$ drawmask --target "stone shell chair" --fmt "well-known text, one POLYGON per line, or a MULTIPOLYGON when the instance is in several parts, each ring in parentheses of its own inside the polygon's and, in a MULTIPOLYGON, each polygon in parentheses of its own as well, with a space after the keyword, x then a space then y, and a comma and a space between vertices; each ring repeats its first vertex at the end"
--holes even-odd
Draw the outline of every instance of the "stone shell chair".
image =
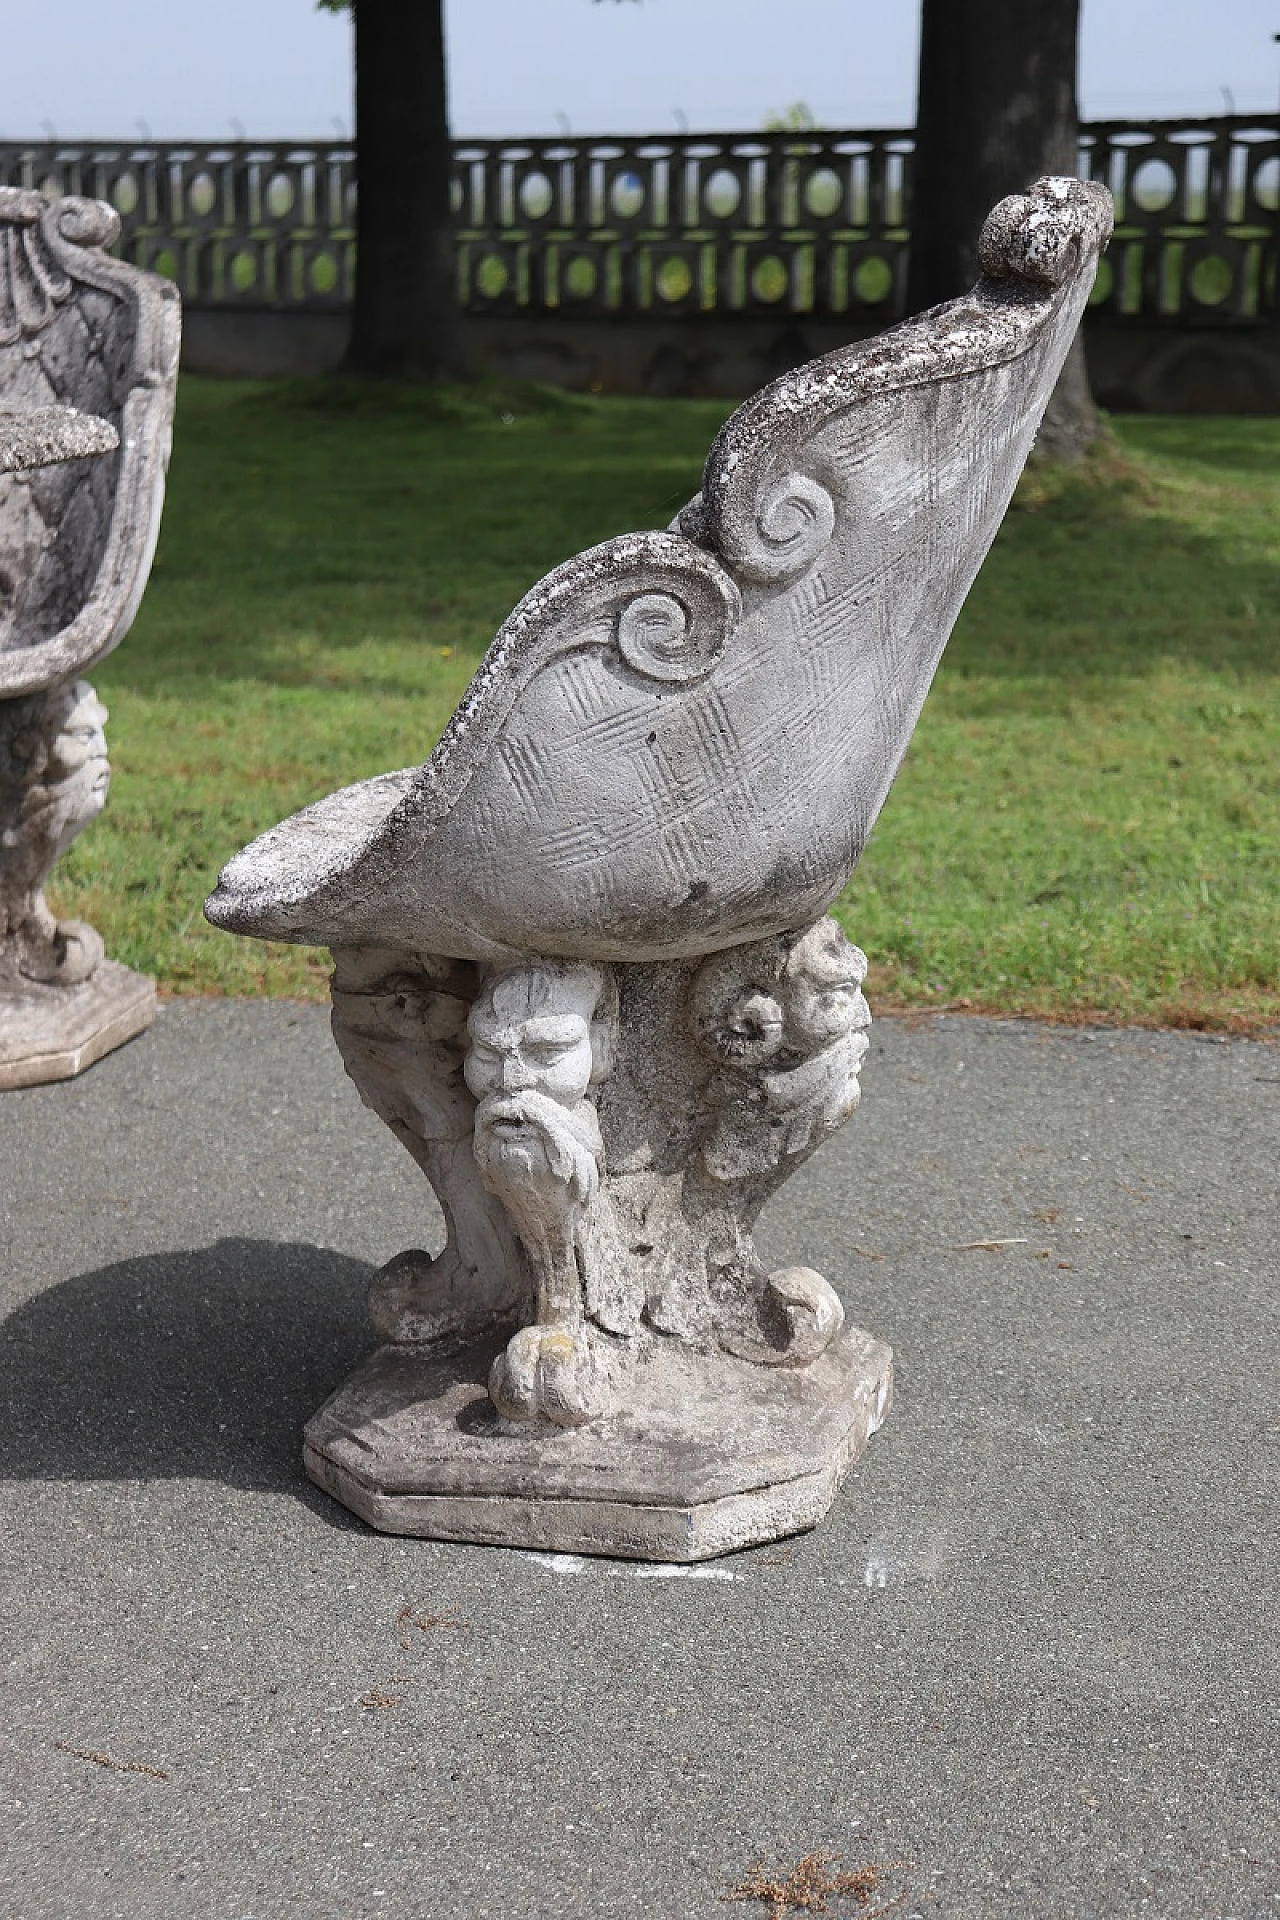
POLYGON ((108 255, 121 223, 109 205, 76 197, 49 201, 36 192, 0 187, 0 1088, 68 1077, 151 1023, 155 984, 104 958, 102 938, 84 923, 58 920, 44 900, 43 885, 54 862, 104 804, 108 779, 102 707, 83 675, 117 645, 132 623, 150 568, 159 528, 178 368, 180 305, 174 286, 108 255))
POLYGON ((687 1561, 814 1524, 890 1404, 890 1351, 849 1324, 835 1289, 811 1267, 766 1268, 751 1233, 762 1204, 856 1109, 866 1044, 865 958, 826 913, 848 880, 891 784, 960 606, 996 532, 1077 327, 1111 223, 1104 189, 1051 179, 995 208, 981 238, 982 279, 971 295, 779 379, 734 413, 711 448, 700 493, 667 531, 625 535, 567 561, 534 587, 497 634, 446 732, 425 765, 349 786, 269 831, 229 863, 205 911, 216 926, 333 949, 333 1034, 360 1094, 416 1159, 438 1194, 448 1234, 438 1255, 409 1249, 374 1276, 369 1307, 384 1344, 308 1423, 303 1455, 312 1478, 378 1527, 449 1537, 687 1561))

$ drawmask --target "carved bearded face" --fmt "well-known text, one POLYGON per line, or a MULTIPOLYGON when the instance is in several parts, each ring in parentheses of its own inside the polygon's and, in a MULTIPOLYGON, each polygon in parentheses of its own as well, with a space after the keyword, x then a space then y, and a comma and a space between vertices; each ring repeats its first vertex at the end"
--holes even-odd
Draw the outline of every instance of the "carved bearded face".
POLYGON ((104 809, 110 775, 104 727, 109 714, 92 688, 82 680, 67 688, 54 716, 55 732, 50 741, 42 781, 48 817, 46 831, 62 848, 104 809))
POLYGON ((467 1083, 477 1100, 476 1133, 486 1155, 526 1161, 532 1151, 537 1158, 582 1110, 589 1085, 608 1070, 606 1033, 596 1014, 604 989, 603 975, 596 968, 521 966, 488 981, 472 1008, 468 1024, 471 1042, 464 1069, 467 1083))
POLYGON ((781 988, 789 1044, 805 1054, 817 1051, 870 1024, 870 1013, 860 988, 866 972, 866 957, 848 941, 836 922, 828 918, 815 924, 792 949, 785 968, 781 988))
POLYGON ((47 867, 104 808, 110 777, 105 736, 107 711, 88 682, 78 681, 24 704, 29 712, 7 742, 6 760, 11 792, 18 794, 17 812, 23 823, 22 834, 47 867))
POLYGON ((501 1094, 536 1092, 567 1109, 582 1100, 594 1075, 591 1024, 600 986, 594 969, 574 969, 563 973, 525 966, 497 977, 486 986, 472 1009, 469 1020, 471 1043, 465 1070, 468 1085, 478 1100, 501 1094))

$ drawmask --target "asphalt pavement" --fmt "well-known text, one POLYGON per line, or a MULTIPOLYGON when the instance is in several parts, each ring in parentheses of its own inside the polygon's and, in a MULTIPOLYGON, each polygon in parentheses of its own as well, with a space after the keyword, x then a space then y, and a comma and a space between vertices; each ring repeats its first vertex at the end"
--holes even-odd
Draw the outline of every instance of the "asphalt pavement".
POLYGON ((953 1016, 876 1022, 861 1111, 772 1204, 760 1236, 772 1262, 817 1266, 898 1358, 894 1411, 818 1531, 783 1545, 683 1570, 379 1537, 308 1484, 299 1461, 301 1424, 368 1346, 361 1291, 373 1266, 438 1232, 430 1190, 345 1080, 321 1010, 278 1003, 184 1002, 77 1082, 0 1095, 4 1557, 4 1914, 16 1920, 616 1920, 697 1920, 798 1911, 807 1856, 810 1886, 871 1869, 827 1900, 832 1913, 977 1920, 1280 1920, 1276 1564, 1279 1047, 1185 1035, 1079 1031, 953 1016), (780 1897, 724 1901, 772 1879, 780 1897))

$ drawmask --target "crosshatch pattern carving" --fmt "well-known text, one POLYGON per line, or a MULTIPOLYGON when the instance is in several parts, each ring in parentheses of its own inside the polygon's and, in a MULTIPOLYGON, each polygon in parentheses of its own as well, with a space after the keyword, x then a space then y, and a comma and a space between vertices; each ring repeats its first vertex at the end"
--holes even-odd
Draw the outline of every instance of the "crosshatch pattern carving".
MULTIPOLYGON (((910 221, 912 136, 909 130, 457 141, 453 169, 460 295, 469 313, 646 316, 707 314, 888 323, 902 315, 910 221)), ((107 199, 121 215, 123 257, 173 277, 189 305, 326 311, 349 305, 354 281, 355 155, 350 143, 0 143, 0 183, 107 199)), ((1110 323, 1258 324, 1277 312, 1277 235, 1280 230, 1280 119, 1233 116, 1214 120, 1089 123, 1081 130, 1080 173, 1105 183, 1116 201, 1117 231, 1093 292, 1095 316, 1110 323)))

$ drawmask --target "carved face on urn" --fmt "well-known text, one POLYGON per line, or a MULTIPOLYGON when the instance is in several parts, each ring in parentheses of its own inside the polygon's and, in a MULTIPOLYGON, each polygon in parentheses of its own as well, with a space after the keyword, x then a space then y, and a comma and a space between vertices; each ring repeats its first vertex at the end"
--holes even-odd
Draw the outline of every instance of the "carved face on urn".
POLYGON ((848 1034, 870 1025, 870 1013, 861 989, 867 966, 864 954, 849 942, 835 921, 826 917, 808 930, 792 948, 783 971, 779 997, 782 1003, 787 1044, 804 1055, 819 1051, 848 1034))
POLYGON ((814 1056, 870 1025, 870 1013, 860 988, 868 966, 864 954, 849 942, 838 924, 828 916, 795 939, 782 938, 714 955, 700 968, 691 988, 690 1012, 700 1049, 732 1072, 748 1073, 814 1056))
POLYGON ((565 1132, 596 1134, 593 1111, 586 1099, 589 1085, 606 1077, 612 1066, 612 1003, 605 972, 590 965, 523 965, 489 979, 472 1008, 468 1024, 471 1042, 465 1065, 466 1082, 477 1100, 476 1145, 483 1160, 518 1161, 525 1169, 543 1160, 553 1168, 565 1157, 556 1140, 565 1132))
POLYGON ((21 838, 38 850, 46 870, 104 807, 111 776, 104 733, 108 712, 88 682, 75 681, 46 695, 32 696, 0 706, 0 777, 9 789, 5 826, 11 831, 20 826, 21 838))

